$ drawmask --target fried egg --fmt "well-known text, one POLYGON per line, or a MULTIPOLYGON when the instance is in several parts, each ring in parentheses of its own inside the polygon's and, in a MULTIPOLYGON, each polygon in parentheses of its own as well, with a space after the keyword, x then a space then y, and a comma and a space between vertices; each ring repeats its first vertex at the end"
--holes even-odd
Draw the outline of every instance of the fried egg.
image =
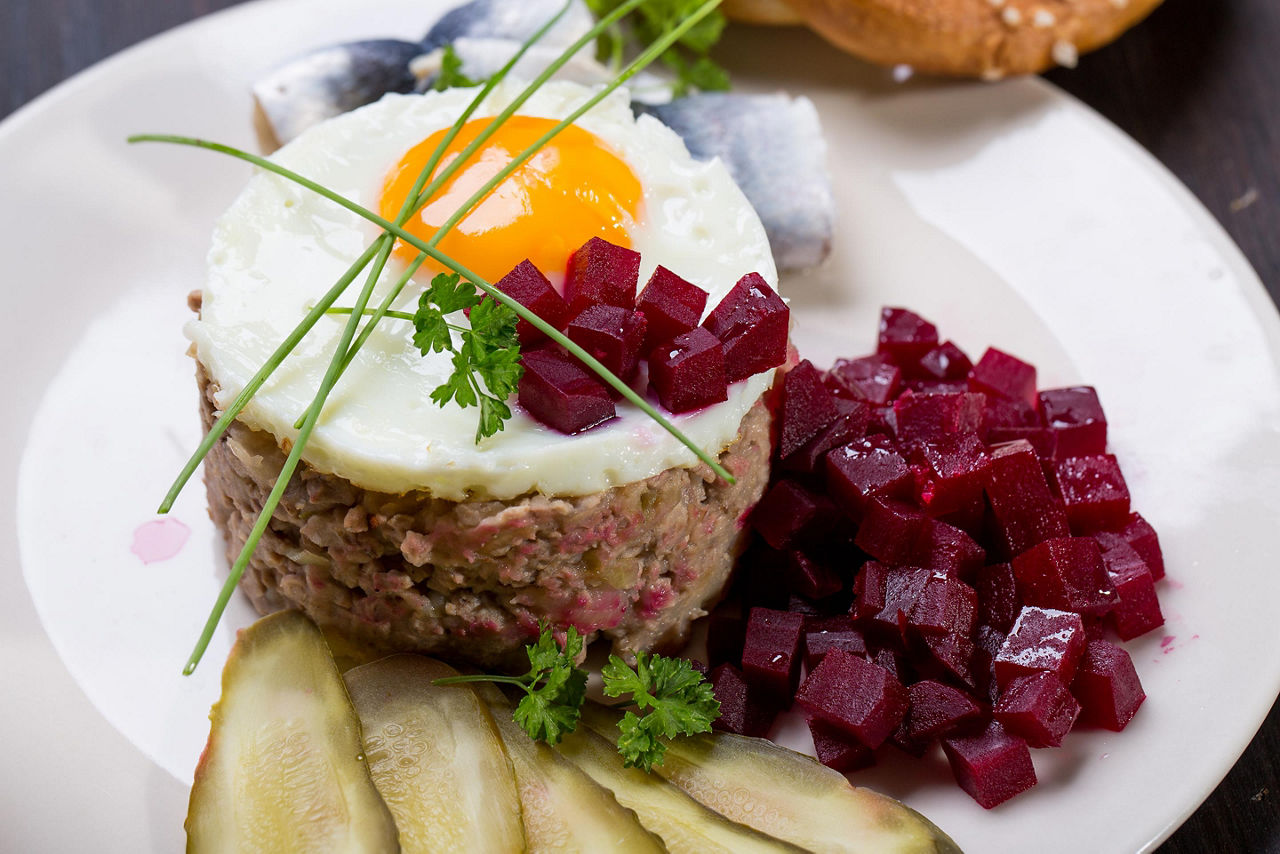
MULTIPOLYGON (((651 116, 634 117, 623 93, 604 99, 477 205, 440 243, 440 249, 492 283, 527 257, 559 287, 570 253, 594 235, 641 252, 640 288, 659 263, 709 292, 708 311, 748 272, 757 272, 776 288, 778 276, 761 222, 720 161, 696 162, 677 135, 651 116)), ((477 409, 435 405, 429 395, 452 371, 448 353, 422 355, 412 344, 410 323, 387 318, 338 381, 304 455, 309 465, 367 488, 394 494, 422 488, 450 501, 479 496, 507 499, 523 494, 581 495, 644 479, 669 468, 696 464, 693 454, 637 408, 620 401, 616 420, 583 434, 567 437, 540 424, 513 403, 514 416, 496 436, 474 443, 477 409)), ((262 172, 253 178, 215 227, 200 318, 187 325, 196 356, 216 385, 219 406, 229 403, 316 301, 380 232, 365 220, 278 176, 262 172)), ((392 219, 439 141, 474 96, 474 89, 392 96, 315 126, 275 154, 275 160, 392 219)), ((405 226, 429 239, 476 189, 593 93, 576 83, 545 84, 405 226)), ((310 403, 348 318, 328 315, 313 329, 243 411, 241 420, 286 442, 297 436, 292 424, 310 403)), ((715 453, 735 439, 742 418, 771 382, 772 371, 733 384, 726 402, 672 419, 694 442, 715 453)), ((443 168, 524 86, 511 80, 496 88, 436 167, 443 168)), ((375 305, 417 252, 399 244, 373 295, 375 305)), ((425 266, 397 300, 396 309, 411 312, 434 271, 425 266)), ((350 307, 364 279, 360 277, 336 304, 350 307)))

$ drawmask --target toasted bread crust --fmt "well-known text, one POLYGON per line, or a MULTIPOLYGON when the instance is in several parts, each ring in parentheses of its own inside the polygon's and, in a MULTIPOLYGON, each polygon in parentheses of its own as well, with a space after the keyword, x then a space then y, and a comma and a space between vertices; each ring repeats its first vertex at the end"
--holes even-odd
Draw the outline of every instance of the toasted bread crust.
POLYGON ((784 0, 813 29, 845 51, 883 65, 907 64, 919 71, 990 78, 1038 72, 1054 65, 1073 65, 1078 54, 1104 46, 1150 13, 1161 0, 784 0))

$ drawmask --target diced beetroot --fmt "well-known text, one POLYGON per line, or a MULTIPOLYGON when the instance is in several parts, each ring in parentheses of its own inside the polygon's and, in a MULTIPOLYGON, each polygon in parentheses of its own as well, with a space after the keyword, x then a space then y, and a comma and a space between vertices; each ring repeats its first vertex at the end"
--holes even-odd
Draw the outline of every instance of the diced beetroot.
POLYGON ((1016 580, 1011 564, 1003 563, 984 567, 977 572, 974 583, 978 599, 978 617, 981 624, 994 627, 1006 633, 1010 631, 1023 605, 1022 601, 1017 591, 1016 580))
POLYGON ((954 576, 966 581, 984 564, 986 556, 985 550, 963 530, 940 520, 929 519, 923 533, 916 541, 916 550, 909 563, 954 576))
POLYGON ((973 588, 961 581, 946 574, 934 572, 928 579, 908 615, 908 624, 920 633, 934 635, 959 634, 970 637, 976 625, 977 596, 973 588))
POLYGON ((1002 692, 993 712, 996 719, 1011 733, 1023 737, 1032 748, 1058 747, 1080 713, 1080 706, 1065 685, 1052 673, 1040 672, 1013 680, 1002 692))
POLYGON ((662 266, 657 266, 639 297, 636 308, 648 320, 643 346, 644 352, 650 352, 656 347, 694 329, 699 325, 708 297, 708 293, 662 266))
POLYGON ((1089 537, 1068 537, 1048 540, 1015 557, 1012 563, 1023 601, 1029 605, 1072 611, 1076 613, 1101 616, 1111 609, 1116 601, 1116 595, 1106 571, 1097 541, 1089 537))
POLYGON ((888 405, 896 398, 901 387, 901 370, 877 355, 850 360, 838 359, 825 376, 824 381, 835 394, 881 406, 888 405))
POLYGON ((786 610, 789 592, 785 583, 786 565, 786 554, 767 546, 763 541, 757 540, 747 549, 739 560, 735 588, 747 606, 762 606, 786 610))
POLYGON ((1003 397, 1033 407, 1036 403, 1036 370, 1034 366, 995 348, 989 348, 969 373, 968 379, 971 390, 998 397, 1003 397))
POLYGON ((707 638, 706 642, 708 662, 713 669, 723 663, 731 663, 737 667, 741 666, 741 656, 745 638, 746 621, 738 609, 722 607, 712 612, 707 621, 707 638))
POLYGON ((873 497, 909 498, 913 484, 912 473, 905 460, 895 449, 891 440, 883 436, 874 436, 854 441, 831 450, 825 458, 828 488, 836 502, 855 519, 860 518, 867 502, 873 497))
POLYGON ((569 322, 565 330, 566 336, 582 347, 622 380, 629 382, 635 375, 638 366, 645 329, 645 319, 642 314, 614 306, 601 304, 588 307, 569 322))
POLYGON ((814 744, 816 757, 820 763, 834 770, 845 773, 873 766, 876 762, 874 752, 856 739, 833 727, 815 719, 808 722, 814 744))
POLYGON ((1041 427, 1045 426, 1035 408, 1024 401, 1011 399, 993 395, 988 395, 987 405, 983 428, 992 434, 987 437, 988 441, 995 443, 992 437, 997 430, 1008 428, 1041 427))
MULTIPOLYGON (((552 326, 562 330, 569 317, 569 309, 563 298, 536 266, 526 259, 519 264, 497 282, 496 287, 552 326)), ((530 345, 546 339, 546 335, 523 318, 517 321, 517 335, 522 346, 530 345)))
POLYGON ((1156 628, 1164 623, 1150 570, 1135 549, 1122 539, 1112 548, 1102 553, 1107 574, 1116 592, 1116 604, 1107 617, 1121 640, 1130 640, 1156 628))
POLYGON ((725 355, 720 341, 706 330, 699 327, 674 339, 668 344, 655 349, 649 356, 649 381, 663 406, 673 413, 683 413, 727 400, 727 387, 725 355))
POLYGON ((901 751, 914 758, 922 758, 929 750, 932 743, 927 740, 912 738, 908 729, 907 719, 910 715, 908 710, 908 714, 889 737, 888 742, 901 751))
POLYGON ((803 360, 783 377, 781 411, 779 417, 779 442, 777 452, 780 457, 786 457, 794 453, 835 421, 838 414, 831 394, 822 383, 819 371, 807 360, 803 360))
POLYGON ((1003 646, 1007 633, 991 626, 980 625, 974 634, 974 650, 971 661, 973 677, 979 697, 984 697, 993 703, 998 697, 999 687, 994 674, 994 662, 1003 646))
POLYGON ((950 633, 941 635, 919 634, 914 641, 928 655, 920 664, 921 670, 952 681, 976 691, 978 683, 972 665, 975 652, 975 645, 968 635, 957 633, 950 633))
POLYGON ((893 404, 898 441, 903 443, 936 441, 945 436, 963 433, 976 433, 983 425, 986 399, 984 395, 969 393, 943 394, 917 394, 907 390, 893 404))
POLYGON ((1038 396, 1038 409, 1046 426, 1056 435, 1057 456, 1064 457, 1099 455, 1105 453, 1107 434, 1107 421, 1096 392, 1092 387, 1073 387, 1041 391, 1038 396))
POLYGON ((796 543, 812 542, 829 533, 841 522, 841 514, 830 499, 793 480, 779 480, 770 487, 751 514, 751 525, 770 546, 776 549, 785 549, 796 543))
POLYGON ((941 381, 965 381, 972 367, 972 363, 968 356, 956 345, 949 340, 932 349, 919 359, 918 366, 919 376, 941 381))
POLYGON ((839 575, 829 563, 810 554, 797 550, 793 550, 788 554, 787 578, 790 589, 810 599, 820 600, 840 592, 843 588, 843 583, 839 575))
POLYGON ((867 656, 867 643, 860 632, 850 624, 847 629, 839 630, 823 629, 816 631, 804 631, 804 666, 810 670, 817 667, 823 656, 834 649, 841 649, 854 655, 867 656))
POLYGON ((902 721, 907 708, 907 693, 895 677, 886 670, 848 652, 836 649, 827 653, 815 669, 805 678, 796 696, 796 703, 817 718, 856 738, 862 743, 873 749, 883 743, 902 721))
POLYGON ((803 614, 756 607, 751 609, 748 619, 742 657, 743 673, 748 682, 760 689, 767 698, 785 704, 795 692, 800 670, 800 646, 804 620, 803 614))
POLYGON ((750 273, 741 278, 701 325, 723 342, 728 381, 733 382, 784 364, 786 357, 789 328, 789 308, 758 273, 750 273))
POLYGON ((885 596, 888 577, 890 571, 889 567, 877 561, 866 561, 855 577, 854 588, 854 602, 850 617, 856 620, 863 621, 872 619, 884 609, 886 602, 885 596))
POLYGON ((967 381, 942 381, 929 379, 925 380, 919 379, 909 379, 905 381, 905 388, 916 394, 960 394, 969 392, 967 381))
POLYGON ((1068 536, 1070 532, 1065 510, 1052 494, 1037 456, 1028 442, 1015 442, 996 448, 992 453, 985 486, 994 516, 1010 555, 1017 555, 1045 540, 1068 536))
POLYGON ((907 309, 886 307, 881 310, 877 351, 878 354, 901 366, 916 362, 937 345, 939 340, 936 326, 907 309))
POLYGON ((867 435, 881 435, 892 438, 896 433, 895 418, 892 405, 880 406, 870 405, 867 429, 867 435))
POLYGON ((982 441, 973 432, 954 435, 943 436, 934 441, 920 445, 917 452, 923 467, 923 477, 918 490, 920 504, 930 515, 940 516, 960 510, 980 498, 990 465, 990 458, 982 441))
POLYGON ((897 646, 869 644, 866 658, 873 664, 884 669, 902 685, 910 684, 915 681, 917 677, 913 668, 909 663, 905 655, 897 646))
POLYGON ((988 426, 987 441, 994 446, 1019 441, 1025 441, 1029 443, 1040 460, 1047 461, 1055 458, 1057 437, 1053 430, 1040 426, 988 426))
POLYGON ((974 736, 945 738, 943 748, 958 784, 985 809, 990 809, 1032 787, 1037 782, 1028 747, 1024 740, 1006 732, 999 722, 993 720, 982 734, 974 736))
POLYGON ((564 297, 572 314, 577 315, 590 306, 603 304, 616 306, 630 311, 635 308, 640 259, 640 253, 593 236, 571 256, 567 267, 564 297))
POLYGON ((1142 688, 1129 654, 1117 645, 1099 640, 1090 643, 1081 660, 1071 687, 1072 692, 1082 706, 1080 721, 1114 731, 1121 731, 1129 723, 1146 696, 1142 688))
POLYGON ((1054 466, 1054 483, 1063 502, 1072 531, 1083 533, 1123 526, 1129 517, 1130 494, 1115 457, 1110 454, 1086 457, 1071 457, 1057 460, 1054 466))
POLYGON ((712 670, 709 679, 714 694, 720 705, 720 714, 712 724, 717 729, 745 736, 762 737, 767 735, 779 710, 777 705, 763 699, 755 688, 747 683, 741 672, 731 664, 725 662, 712 670))
POLYGON ((984 710, 968 694, 948 685, 932 680, 923 680, 908 687, 910 705, 905 722, 908 737, 917 741, 931 741, 963 731, 982 720, 984 710))
POLYGON ((919 538, 926 534, 929 520, 923 513, 908 504, 884 498, 874 498, 866 506, 863 518, 858 527, 855 544, 873 558, 891 564, 906 564, 922 550, 918 542, 919 538))
POLYGON ((1120 533, 1125 539, 1139 554, 1150 570, 1154 580, 1159 581, 1165 577, 1165 566, 1157 534, 1150 524, 1139 514, 1133 513, 1120 533))
MULTIPOLYGON (((875 591, 867 591, 867 605, 879 598, 883 603, 881 610, 865 618, 862 603, 856 606, 859 619, 868 630, 874 632, 877 638, 901 645, 908 617, 932 575, 931 570, 908 567, 889 567, 881 569, 884 565, 869 561, 863 568, 860 578, 866 587, 883 580, 883 591, 878 597, 875 591)), ((855 595, 858 588, 855 581, 855 595)))
POLYGON ((869 417, 869 408, 863 402, 835 398, 834 403, 837 413, 836 419, 796 451, 780 460, 781 470, 804 474, 813 474, 821 471, 826 454, 832 449, 865 436, 869 417))
POLYGON ((606 386, 589 373, 575 360, 559 351, 547 348, 522 352, 524 372, 519 384, 518 401, 537 420, 563 433, 570 434, 579 433, 617 417, 615 406, 606 386))
POLYGON ((1041 671, 1053 673, 1065 684, 1070 684, 1078 662, 1086 647, 1083 622, 1078 614, 1062 611, 1026 606, 1022 610, 994 661, 994 670, 997 682, 1002 689, 1008 686, 1014 679, 1041 671))

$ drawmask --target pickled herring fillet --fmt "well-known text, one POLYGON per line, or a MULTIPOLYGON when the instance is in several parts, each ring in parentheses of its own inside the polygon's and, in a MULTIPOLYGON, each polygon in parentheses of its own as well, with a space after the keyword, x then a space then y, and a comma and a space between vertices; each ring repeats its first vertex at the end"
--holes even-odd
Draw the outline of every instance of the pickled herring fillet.
POLYGON ((619 804, 612 791, 600 785, 545 743, 534 741, 513 719, 511 706, 497 686, 489 684, 473 684, 456 690, 474 690, 490 709, 512 762, 522 806, 527 848, 530 854, 614 852, 618 854, 658 854, 667 850, 659 837, 644 828, 633 811, 619 804))
POLYGON ((403 653, 349 670, 344 677, 364 728, 364 747, 373 780, 396 819, 404 854, 424 852, 501 852, 525 850, 520 802, 511 765, 492 717, 473 691, 432 685, 434 679, 459 675, 451 668, 431 658, 403 653))
POLYGON ((374 785, 363 757, 361 726, 322 634, 308 618, 293 610, 266 617, 240 632, 222 673, 222 696, 212 709, 210 738, 196 770, 186 823, 188 852, 339 852, 399 852, 393 817, 374 785))

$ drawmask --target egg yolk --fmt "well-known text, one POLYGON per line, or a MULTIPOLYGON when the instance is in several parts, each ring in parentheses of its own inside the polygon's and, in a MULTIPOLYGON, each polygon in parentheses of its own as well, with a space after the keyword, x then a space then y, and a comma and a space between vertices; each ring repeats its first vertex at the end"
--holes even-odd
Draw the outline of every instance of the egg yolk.
MULTIPOLYGON (((631 247, 629 229, 639 221, 642 192, 637 176, 599 137, 576 126, 569 126, 488 194, 437 244, 437 248, 490 282, 495 282, 527 258, 554 282, 562 278, 571 253, 595 236, 625 247, 631 247)), ((404 227, 426 241, 479 189, 558 122, 549 118, 513 116, 448 180, 404 227)), ((447 132, 442 129, 408 151, 386 178, 380 200, 380 214, 394 222, 408 193, 447 132)), ((489 118, 466 122, 441 159, 435 171, 440 172, 492 122, 489 118)), ((400 242, 395 250, 405 258, 415 258, 419 250, 400 242)))

